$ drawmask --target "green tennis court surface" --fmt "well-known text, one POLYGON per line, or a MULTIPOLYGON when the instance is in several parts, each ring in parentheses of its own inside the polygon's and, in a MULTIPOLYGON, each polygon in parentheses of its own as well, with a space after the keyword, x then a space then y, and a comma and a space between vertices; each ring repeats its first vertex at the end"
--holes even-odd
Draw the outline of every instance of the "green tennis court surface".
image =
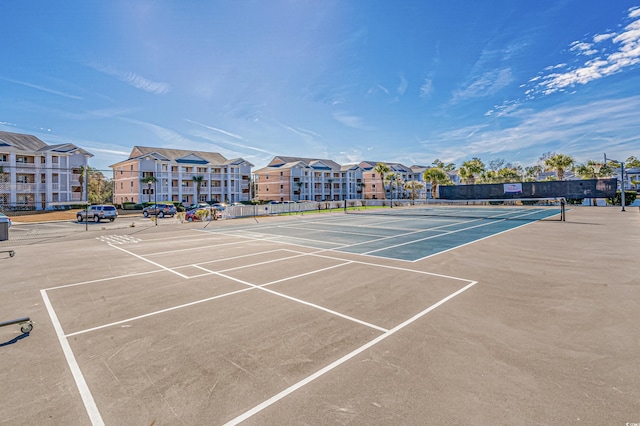
MULTIPOLYGON (((303 216, 294 221, 277 225, 258 223, 240 228, 224 230, 258 240, 267 239, 294 245, 409 261, 415 261, 540 220, 559 217, 561 213, 559 207, 547 208, 530 208, 512 207, 508 208, 468 207, 464 208, 447 206, 444 210, 436 208, 404 208, 366 209, 346 215, 337 214, 326 218, 321 215, 303 216)), ((218 232, 215 227, 209 227, 209 231, 218 232)))

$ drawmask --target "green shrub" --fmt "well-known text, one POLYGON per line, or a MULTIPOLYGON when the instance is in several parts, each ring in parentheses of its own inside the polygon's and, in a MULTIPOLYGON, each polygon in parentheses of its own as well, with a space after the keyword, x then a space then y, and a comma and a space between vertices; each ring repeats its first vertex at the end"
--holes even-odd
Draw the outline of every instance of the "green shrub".
MULTIPOLYGON (((637 191, 629 191, 625 190, 625 205, 629 205, 631 204, 636 200, 637 196, 637 191)), ((621 191, 617 191, 616 197, 614 198, 607 198, 607 204, 617 206, 621 206, 621 202, 622 198, 621 195, 621 191)))

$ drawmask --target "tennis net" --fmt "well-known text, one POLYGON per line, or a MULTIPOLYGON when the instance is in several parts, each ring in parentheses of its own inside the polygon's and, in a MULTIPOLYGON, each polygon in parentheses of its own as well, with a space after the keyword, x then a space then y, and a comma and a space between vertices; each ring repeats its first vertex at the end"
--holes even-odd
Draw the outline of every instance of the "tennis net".
POLYGON ((565 198, 510 198, 508 199, 490 199, 448 200, 437 199, 427 200, 393 200, 366 200, 359 206, 355 206, 347 210, 348 214, 415 216, 441 216, 446 217, 499 220, 521 220, 525 221, 554 220, 564 221, 566 217, 565 206, 565 198))

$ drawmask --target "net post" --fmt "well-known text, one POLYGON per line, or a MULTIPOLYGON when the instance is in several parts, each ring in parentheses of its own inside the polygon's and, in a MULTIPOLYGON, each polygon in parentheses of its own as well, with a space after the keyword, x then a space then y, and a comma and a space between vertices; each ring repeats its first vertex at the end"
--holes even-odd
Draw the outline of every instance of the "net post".
POLYGON ((561 221, 566 221, 566 208, 565 210, 566 201, 564 197, 562 197, 560 201, 561 207, 561 221))

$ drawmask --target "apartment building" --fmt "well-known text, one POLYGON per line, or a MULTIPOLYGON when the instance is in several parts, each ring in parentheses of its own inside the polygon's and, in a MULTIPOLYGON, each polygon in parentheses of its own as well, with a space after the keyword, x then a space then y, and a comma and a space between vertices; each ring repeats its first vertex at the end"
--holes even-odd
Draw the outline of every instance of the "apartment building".
POLYGON ((43 210, 53 206, 62 205, 80 204, 86 202, 86 195, 83 187, 82 174, 92 154, 70 143, 49 145, 38 138, 31 135, 0 131, 0 210, 43 210))
POLYGON ((254 172, 254 177, 256 188, 256 198, 262 201, 324 201, 352 199, 362 198, 363 185, 361 168, 357 165, 341 165, 331 160, 280 156, 275 156, 267 166, 254 172))
POLYGON ((202 202, 243 202, 250 201, 250 181, 252 164, 242 159, 227 159, 218 153, 138 146, 134 146, 128 159, 110 166, 113 170, 114 184, 114 203, 119 204, 130 202, 138 203, 162 201, 181 202, 186 205, 202 202))
POLYGON ((423 174, 427 167, 417 166, 408 167, 400 163, 363 161, 358 164, 363 169, 364 195, 364 199, 400 199, 409 198, 410 194, 405 188, 405 183, 411 181, 417 181, 423 183, 423 188, 416 192, 416 198, 424 198, 430 189, 430 183, 424 183, 423 174), (376 172, 376 166, 381 163, 388 167, 387 178, 376 172), (394 176, 389 180, 388 176, 394 176))

